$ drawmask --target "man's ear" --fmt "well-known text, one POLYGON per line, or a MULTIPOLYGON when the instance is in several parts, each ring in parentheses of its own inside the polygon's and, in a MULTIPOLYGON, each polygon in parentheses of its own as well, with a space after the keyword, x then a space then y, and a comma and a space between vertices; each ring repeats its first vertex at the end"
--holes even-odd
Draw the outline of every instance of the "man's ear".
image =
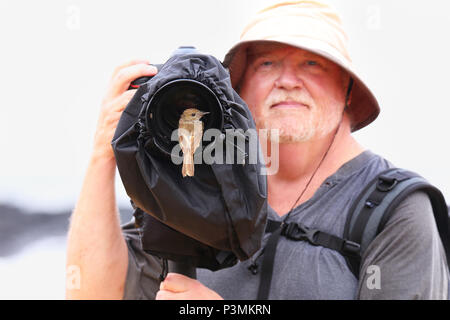
POLYGON ((347 109, 350 105, 352 100, 354 81, 353 78, 349 75, 347 73, 346 80, 346 87, 345 85, 346 91, 346 95, 345 106, 347 109))
POLYGON ((353 91, 354 90, 350 90, 348 97, 348 99, 347 104, 350 105, 352 101, 353 91))

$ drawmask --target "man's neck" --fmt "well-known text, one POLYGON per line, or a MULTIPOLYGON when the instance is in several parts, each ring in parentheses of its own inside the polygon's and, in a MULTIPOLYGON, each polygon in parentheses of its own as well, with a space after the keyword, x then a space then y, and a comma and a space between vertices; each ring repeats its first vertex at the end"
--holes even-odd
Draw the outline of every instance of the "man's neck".
POLYGON ((326 179, 333 174, 344 164, 362 153, 364 150, 351 135, 348 123, 344 122, 333 140, 335 131, 322 138, 305 142, 279 145, 279 165, 276 174, 268 176, 268 199, 271 206, 280 216, 285 214, 291 209, 303 190, 306 190, 302 197, 294 206, 297 206, 311 198, 315 192, 326 179), (309 185, 307 184, 313 176, 309 185))

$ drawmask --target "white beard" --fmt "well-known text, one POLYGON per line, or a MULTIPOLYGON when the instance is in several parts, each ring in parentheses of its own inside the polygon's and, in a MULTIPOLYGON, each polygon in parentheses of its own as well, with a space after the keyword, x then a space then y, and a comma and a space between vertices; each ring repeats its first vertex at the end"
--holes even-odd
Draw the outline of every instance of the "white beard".
POLYGON ((268 133, 272 130, 278 130, 279 136, 279 143, 296 143, 309 141, 313 139, 319 139, 327 135, 337 128, 341 120, 342 114, 339 110, 327 113, 314 106, 309 109, 303 108, 298 110, 294 109, 266 109, 265 115, 260 115, 255 118, 257 128, 262 129, 268 129, 268 133))

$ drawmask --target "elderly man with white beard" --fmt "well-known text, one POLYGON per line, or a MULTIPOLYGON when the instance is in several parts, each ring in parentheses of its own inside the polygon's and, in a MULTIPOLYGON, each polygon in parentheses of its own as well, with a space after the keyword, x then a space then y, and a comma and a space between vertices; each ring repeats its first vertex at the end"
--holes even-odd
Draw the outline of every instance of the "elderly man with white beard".
MULTIPOLYGON (((313 1, 297 1, 277 4, 259 12, 244 30, 240 40, 227 54, 223 63, 229 68, 233 86, 248 105, 258 129, 279 130, 279 166, 276 174, 268 176, 269 220, 287 223, 299 222, 342 238, 349 209, 356 195, 379 173, 393 166, 390 162, 366 149, 357 142, 352 133, 365 127, 377 118, 380 110, 376 99, 353 66, 347 50, 347 39, 338 16, 329 6, 313 1)), ((112 136, 102 132, 113 132, 114 122, 102 121, 111 110, 120 113, 119 105, 111 102, 100 122, 98 135, 95 157, 91 164, 72 222, 67 263, 80 265, 87 275, 87 284, 78 291, 68 291, 68 297, 85 297, 131 299, 346 299, 446 299, 448 290, 448 266, 434 218, 430 200, 421 192, 414 193, 401 202, 386 224, 383 230, 370 245, 362 258, 359 277, 355 276, 340 253, 305 241, 292 241, 284 237, 278 238, 269 281, 261 276, 261 266, 268 253, 263 251, 272 238, 269 232, 264 239, 262 249, 248 261, 238 262, 235 266, 214 272, 199 268, 197 280, 170 272, 162 283, 159 279, 162 267, 159 259, 142 251, 137 230, 131 222, 120 229, 117 222, 112 223, 114 211, 114 194, 104 197, 105 189, 113 180, 113 155, 107 148, 112 136), (378 270, 382 276, 375 285, 369 285, 370 270, 378 270), (89 192, 97 193, 102 189, 102 204, 93 201, 89 192), (97 255, 89 255, 89 243, 101 243, 103 247, 96 247, 97 255), (89 226, 99 225, 100 230, 80 231, 81 222, 89 226), (260 295, 263 281, 266 289, 265 295, 260 295), (111 276, 104 278, 104 269, 111 276)), ((123 75, 112 80, 114 94, 108 101, 117 101, 132 80, 144 74, 155 73, 139 61, 120 67, 117 72, 123 75)))

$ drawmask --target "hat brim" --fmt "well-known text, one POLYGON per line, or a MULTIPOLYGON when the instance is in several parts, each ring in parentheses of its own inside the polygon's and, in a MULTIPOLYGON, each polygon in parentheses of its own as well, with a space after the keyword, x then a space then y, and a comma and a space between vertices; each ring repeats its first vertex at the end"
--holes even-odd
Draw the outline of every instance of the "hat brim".
POLYGON ((351 121, 351 130, 354 132, 363 128, 373 122, 378 116, 380 112, 380 107, 374 95, 362 80, 353 66, 346 58, 341 55, 339 51, 326 43, 314 39, 302 37, 291 37, 275 37, 270 39, 258 40, 248 40, 237 43, 226 55, 223 62, 224 66, 229 69, 232 84, 235 89, 238 86, 246 69, 247 59, 247 50, 252 44, 259 43, 276 43, 285 44, 315 53, 335 63, 344 69, 354 80, 351 103, 349 105, 348 111, 351 121))

